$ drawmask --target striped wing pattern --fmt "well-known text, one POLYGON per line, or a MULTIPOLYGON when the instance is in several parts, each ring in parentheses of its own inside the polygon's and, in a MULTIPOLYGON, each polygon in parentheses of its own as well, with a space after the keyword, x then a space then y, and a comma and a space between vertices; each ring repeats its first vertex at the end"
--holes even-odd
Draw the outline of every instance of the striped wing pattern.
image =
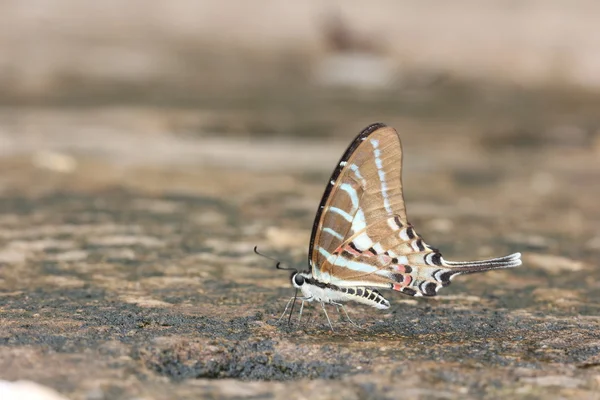
POLYGON ((373 124, 363 130, 356 138, 342 157, 332 176, 321 201, 313 229, 309 251, 309 262, 314 279, 322 283, 335 285, 339 287, 375 287, 391 289, 415 296, 434 296, 441 287, 447 286, 454 275, 520 265, 519 254, 491 260, 468 262, 449 262, 444 260, 439 251, 426 244, 407 220, 401 183, 402 153, 400 138, 394 129, 383 124, 373 124))

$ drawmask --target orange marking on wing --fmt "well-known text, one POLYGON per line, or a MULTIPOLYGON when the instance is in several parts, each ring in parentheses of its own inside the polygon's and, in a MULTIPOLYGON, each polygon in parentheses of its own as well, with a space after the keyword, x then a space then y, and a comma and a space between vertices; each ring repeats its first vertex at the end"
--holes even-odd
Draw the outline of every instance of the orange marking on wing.
POLYGON ((412 278, 411 276, 407 274, 408 275, 404 275, 404 278, 402 282, 392 284, 392 289, 398 291, 406 287, 412 282, 412 278))
POLYGON ((404 274, 406 272, 405 265, 399 264, 395 266, 396 271, 398 271, 400 273, 404 274))
POLYGON ((387 255, 380 255, 379 258, 380 263, 383 265, 387 265, 391 263, 392 257, 391 257, 387 255))
POLYGON ((412 281, 412 279, 411 275, 407 274, 405 276, 404 274, 404 279, 402 283, 400 283, 404 286, 408 286, 412 281))

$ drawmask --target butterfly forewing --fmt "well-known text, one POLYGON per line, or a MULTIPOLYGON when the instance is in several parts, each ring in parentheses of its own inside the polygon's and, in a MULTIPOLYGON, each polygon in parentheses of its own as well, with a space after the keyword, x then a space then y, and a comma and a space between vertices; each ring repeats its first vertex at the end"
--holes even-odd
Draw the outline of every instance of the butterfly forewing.
POLYGON ((314 277, 324 283, 335 281, 345 281, 346 277, 361 276, 375 272, 380 268, 379 259, 373 258, 367 263, 353 259, 366 252, 375 255, 382 255, 398 241, 390 236, 395 231, 399 233, 402 227, 407 228, 406 215, 402 191, 401 174, 402 152, 400 140, 395 130, 382 124, 375 124, 368 127, 355 139, 342 158, 331 178, 320 205, 313 229, 309 254, 311 267, 314 277))

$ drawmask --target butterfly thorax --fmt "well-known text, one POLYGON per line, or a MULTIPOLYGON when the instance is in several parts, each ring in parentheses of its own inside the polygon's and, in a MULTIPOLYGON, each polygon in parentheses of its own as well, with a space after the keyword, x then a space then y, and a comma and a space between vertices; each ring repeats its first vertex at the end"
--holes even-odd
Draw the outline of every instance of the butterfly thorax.
POLYGON ((301 290, 306 301, 316 301, 321 303, 334 304, 338 304, 349 301, 354 301, 380 309, 387 309, 390 305, 388 301, 376 290, 364 287, 341 287, 334 285, 320 282, 313 278, 309 272, 299 272, 292 275, 291 280, 294 287, 301 290))

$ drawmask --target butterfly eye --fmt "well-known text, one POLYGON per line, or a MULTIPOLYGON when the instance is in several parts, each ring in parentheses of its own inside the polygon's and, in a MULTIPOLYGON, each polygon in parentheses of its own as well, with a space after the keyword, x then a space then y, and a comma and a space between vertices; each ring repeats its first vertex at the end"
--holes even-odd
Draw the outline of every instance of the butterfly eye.
POLYGON ((293 279, 296 286, 301 286, 303 285, 305 280, 304 276, 300 275, 301 274, 296 274, 293 279))

